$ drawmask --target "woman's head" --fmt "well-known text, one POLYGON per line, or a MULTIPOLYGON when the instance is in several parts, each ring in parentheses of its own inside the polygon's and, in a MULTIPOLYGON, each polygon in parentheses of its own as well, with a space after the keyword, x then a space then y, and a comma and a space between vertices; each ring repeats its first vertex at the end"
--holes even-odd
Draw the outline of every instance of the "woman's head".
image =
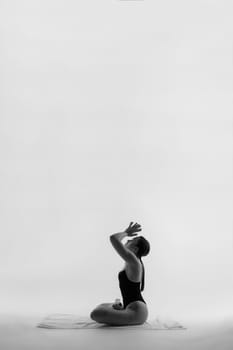
POLYGON ((128 249, 129 249, 134 252, 137 257, 140 258, 149 254, 150 249, 150 245, 148 241, 142 236, 138 236, 131 240, 127 241, 126 245, 128 249))
POLYGON ((150 250, 150 243, 142 236, 140 236, 135 238, 136 242, 135 241, 136 245, 137 249, 138 247, 137 255, 140 259, 143 256, 145 256, 149 254, 150 250))

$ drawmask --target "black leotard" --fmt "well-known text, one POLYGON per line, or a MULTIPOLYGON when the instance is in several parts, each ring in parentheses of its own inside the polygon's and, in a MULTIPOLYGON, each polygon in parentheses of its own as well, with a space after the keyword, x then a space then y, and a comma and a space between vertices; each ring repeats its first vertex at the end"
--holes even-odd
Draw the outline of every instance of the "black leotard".
POLYGON ((142 297, 140 289, 140 282, 134 282, 129 280, 126 274, 126 272, 125 270, 123 270, 118 273, 119 284, 123 300, 124 308, 125 309, 128 304, 134 301, 142 301, 146 304, 145 300, 142 297))

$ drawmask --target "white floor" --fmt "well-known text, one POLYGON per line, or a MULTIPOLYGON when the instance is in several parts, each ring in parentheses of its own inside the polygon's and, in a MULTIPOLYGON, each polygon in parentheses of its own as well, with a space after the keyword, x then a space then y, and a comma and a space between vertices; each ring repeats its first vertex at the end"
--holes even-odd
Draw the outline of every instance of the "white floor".
POLYGON ((50 350, 54 349, 58 350, 87 349, 125 349, 134 349, 179 350, 233 350, 233 320, 217 321, 214 323, 193 323, 189 321, 185 324, 186 330, 172 330, 159 331, 116 329, 73 330, 43 329, 35 326, 41 320, 41 316, 11 315, 5 314, 0 316, 0 350, 50 350))

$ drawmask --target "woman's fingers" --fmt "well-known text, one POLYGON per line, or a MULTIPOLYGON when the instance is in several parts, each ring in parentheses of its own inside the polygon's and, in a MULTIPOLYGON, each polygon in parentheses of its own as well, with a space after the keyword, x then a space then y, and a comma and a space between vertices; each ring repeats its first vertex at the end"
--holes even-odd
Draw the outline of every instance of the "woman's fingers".
MULTIPOLYGON (((136 222, 133 226, 133 227, 136 226, 142 226, 136 222)), ((133 223, 133 222, 131 222, 130 225, 131 228, 133 223)))
POLYGON ((128 228, 126 230, 127 233, 132 235, 135 231, 136 232, 142 231, 141 226, 141 225, 136 222, 133 226, 133 222, 130 222, 130 224, 128 228))

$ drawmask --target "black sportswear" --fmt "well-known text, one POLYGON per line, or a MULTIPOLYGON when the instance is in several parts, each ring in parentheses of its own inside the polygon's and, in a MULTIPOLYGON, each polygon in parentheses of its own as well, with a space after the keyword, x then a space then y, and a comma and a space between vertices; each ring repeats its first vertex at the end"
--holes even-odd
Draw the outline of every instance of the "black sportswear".
POLYGON ((134 301, 141 301, 145 303, 146 304, 145 300, 142 297, 140 289, 140 282, 134 282, 128 279, 127 275, 125 270, 123 270, 118 273, 119 284, 123 300, 124 308, 125 309, 128 304, 134 301))

